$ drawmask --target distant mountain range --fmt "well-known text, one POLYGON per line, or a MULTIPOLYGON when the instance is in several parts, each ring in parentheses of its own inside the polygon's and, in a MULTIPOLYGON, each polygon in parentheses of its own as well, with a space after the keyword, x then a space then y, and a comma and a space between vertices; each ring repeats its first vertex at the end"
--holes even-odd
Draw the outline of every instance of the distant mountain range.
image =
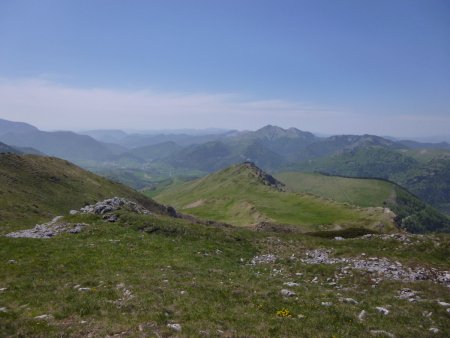
POLYGON ((336 175, 359 177, 371 177, 388 179, 400 184, 442 211, 450 213, 450 146, 447 142, 433 143, 422 143, 414 141, 389 139, 373 135, 338 135, 327 137, 319 137, 309 132, 293 128, 285 129, 275 126, 269 125, 255 131, 232 131, 190 134, 130 134, 120 130, 99 130, 86 132, 82 135, 68 131, 46 132, 26 123, 0 120, 0 141, 19 152, 26 152, 23 147, 30 147, 39 152, 69 160, 88 169, 125 183, 135 188, 153 187, 171 177, 178 176, 201 176, 247 160, 270 172, 289 171, 315 171, 336 175))

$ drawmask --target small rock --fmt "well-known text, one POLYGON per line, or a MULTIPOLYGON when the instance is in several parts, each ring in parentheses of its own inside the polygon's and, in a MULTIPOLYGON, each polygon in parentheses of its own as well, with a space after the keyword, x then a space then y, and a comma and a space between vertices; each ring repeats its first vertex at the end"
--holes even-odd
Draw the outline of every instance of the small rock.
POLYGON ((286 297, 292 297, 296 295, 296 293, 290 290, 286 289, 282 289, 281 292, 282 295, 286 297))
POLYGON ((295 276, 302 277, 303 275, 303 273, 297 273, 299 272, 295 273, 295 276))
POLYGON ((390 311, 387 309, 383 307, 376 307, 376 310, 384 315, 388 315, 390 311))
POLYGON ((113 223, 117 221, 118 220, 118 216, 116 215, 112 215, 104 217, 105 220, 111 223, 113 223))
POLYGON ((428 330, 433 333, 438 333, 439 331, 439 329, 437 328, 432 327, 428 330))
POLYGON ((291 282, 286 282, 282 284, 285 285, 289 287, 296 287, 301 285, 299 283, 291 282))
POLYGON ((2 313, 4 313, 8 312, 7 308, 5 307, 0 307, 0 312, 2 313))
POLYGON ((76 210, 70 210, 69 213, 70 215, 74 215, 78 214, 78 211, 76 210))
POLYGON ((358 318, 358 320, 361 321, 363 321, 365 318, 367 314, 368 313, 364 310, 363 310, 359 313, 358 318))
POLYGON ((321 302, 321 305, 324 306, 329 307, 333 305, 332 302, 321 302))
POLYGON ((341 302, 350 304, 354 304, 354 305, 358 304, 358 301, 355 300, 351 298, 341 298, 341 300, 340 298, 341 302))
POLYGON ((7 262, 10 264, 15 264, 18 262, 16 260, 12 259, 7 262))
POLYGON ((340 241, 344 240, 344 238, 340 236, 336 236, 335 238, 334 236, 334 240, 340 241))
POLYGON ((187 294, 187 292, 183 290, 184 291, 180 291, 180 294, 183 295, 187 294))
POLYGON ((422 314, 423 316, 428 318, 431 317, 432 313, 433 312, 427 311, 423 311, 422 314))
POLYGON ((389 332, 382 330, 370 330, 370 334, 374 336, 383 336, 391 338, 395 338, 395 335, 389 332))
POLYGON ((450 307, 450 303, 439 301, 438 300, 438 304, 444 307, 450 307))
POLYGON ((182 328, 180 324, 175 323, 173 324, 167 324, 167 327, 175 331, 180 332, 181 332, 182 328))
POLYGON ((77 289, 79 290, 77 291, 86 292, 91 291, 91 288, 85 287, 81 287, 77 289))
POLYGON ((5 288, 0 288, 0 292, 3 292, 7 290, 6 286, 5 288))
POLYGON ((41 320, 49 320, 53 319, 53 316, 48 314, 44 314, 42 315, 41 315, 34 317, 34 319, 41 320))

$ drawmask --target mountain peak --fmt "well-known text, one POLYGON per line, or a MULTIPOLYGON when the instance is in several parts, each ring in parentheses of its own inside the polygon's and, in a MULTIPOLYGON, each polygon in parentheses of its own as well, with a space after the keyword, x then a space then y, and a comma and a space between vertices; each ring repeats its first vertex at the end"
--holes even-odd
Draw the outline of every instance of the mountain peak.
POLYGON ((288 129, 284 129, 280 127, 269 124, 255 131, 254 134, 265 137, 271 140, 279 138, 285 138, 283 137, 292 138, 313 138, 315 137, 312 133, 299 130, 299 129, 292 127, 288 129))

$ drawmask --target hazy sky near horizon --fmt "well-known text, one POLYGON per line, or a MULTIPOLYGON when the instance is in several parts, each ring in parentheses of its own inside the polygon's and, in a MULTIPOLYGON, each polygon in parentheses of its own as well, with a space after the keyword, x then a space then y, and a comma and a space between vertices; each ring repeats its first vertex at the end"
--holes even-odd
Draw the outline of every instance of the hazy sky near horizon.
POLYGON ((218 128, 253 129, 270 124, 330 134, 346 133, 406 136, 449 135, 450 125, 450 1, 444 0, 309 0, 239 0, 215 1, 211 0, 133 1, 107 0, 73 1, 57 0, 2 0, 0 4, 0 118, 28 122, 42 129, 82 129, 105 128, 140 129, 218 128))

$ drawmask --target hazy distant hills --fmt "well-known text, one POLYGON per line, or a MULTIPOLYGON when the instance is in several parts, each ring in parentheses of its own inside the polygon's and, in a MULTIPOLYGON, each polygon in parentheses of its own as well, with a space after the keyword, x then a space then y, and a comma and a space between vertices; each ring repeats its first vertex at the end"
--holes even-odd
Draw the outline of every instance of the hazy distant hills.
POLYGON ((42 155, 40 156, 45 155, 45 154, 33 148, 29 147, 16 147, 18 146, 13 147, 1 142, 0 143, 0 153, 4 153, 21 154, 25 154, 42 155))
POLYGON ((204 175, 247 160, 268 171, 317 171, 335 175, 383 178, 391 180, 403 186, 441 210, 450 213, 450 147, 448 143, 422 143, 414 141, 388 139, 373 135, 337 135, 329 137, 319 137, 309 132, 294 128, 284 129, 276 126, 268 125, 256 131, 219 131, 189 133, 143 134, 129 133, 119 130, 100 130, 88 131, 83 135, 68 131, 45 132, 25 123, 0 120, 0 141, 19 151, 23 151, 23 147, 31 147, 40 152, 72 161, 88 169, 125 183, 135 188, 153 187, 166 180, 177 176, 190 177, 204 175))
POLYGON ((0 141, 12 146, 27 147, 32 147, 46 154, 74 161, 81 160, 105 160, 111 157, 114 153, 109 145, 97 141, 91 137, 77 134, 73 132, 65 131, 48 132, 42 131, 30 125, 19 122, 13 122, 4 120, 0 120, 0 141))

